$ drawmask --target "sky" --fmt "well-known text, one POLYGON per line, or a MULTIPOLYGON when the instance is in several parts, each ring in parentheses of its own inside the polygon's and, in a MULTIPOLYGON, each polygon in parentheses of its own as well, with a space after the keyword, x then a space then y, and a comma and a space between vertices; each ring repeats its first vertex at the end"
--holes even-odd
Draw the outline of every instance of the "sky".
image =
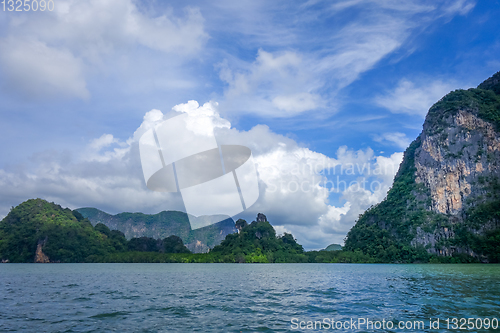
POLYGON ((307 249, 321 249, 332 243, 341 243, 363 210, 382 201, 391 186, 406 147, 420 134, 428 108, 451 90, 475 87, 500 69, 500 1, 447 0, 419 1, 382 0, 308 1, 208 1, 53 0, 53 11, 9 11, 9 6, 0 10, 0 217, 6 216, 11 208, 30 198, 42 198, 70 208, 95 207, 109 213, 130 212, 157 213, 164 210, 186 210, 179 194, 152 192, 146 186, 140 163, 138 143, 142 131, 155 119, 167 119, 175 110, 205 117, 213 128, 218 144, 240 144, 251 148, 259 180, 259 200, 235 217, 253 221, 258 212, 264 213, 278 233, 290 232, 307 249))

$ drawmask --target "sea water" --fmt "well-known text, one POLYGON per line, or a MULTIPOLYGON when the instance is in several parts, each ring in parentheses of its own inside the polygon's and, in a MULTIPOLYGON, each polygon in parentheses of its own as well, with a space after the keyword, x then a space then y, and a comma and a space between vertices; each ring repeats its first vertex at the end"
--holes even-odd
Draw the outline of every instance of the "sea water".
POLYGON ((500 265, 440 265, 434 264, 414 265, 352 264, 0 264, 0 331, 25 332, 302 332, 312 331, 375 332, 471 332, 500 331, 500 327, 495 329, 495 318, 500 321, 500 265))

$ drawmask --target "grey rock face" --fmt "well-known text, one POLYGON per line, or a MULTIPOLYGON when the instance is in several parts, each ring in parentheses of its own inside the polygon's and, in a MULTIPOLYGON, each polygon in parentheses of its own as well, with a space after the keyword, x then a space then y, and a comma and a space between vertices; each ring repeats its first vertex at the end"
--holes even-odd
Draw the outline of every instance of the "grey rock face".
POLYGON ((430 126, 425 126, 421 136, 422 144, 415 152, 416 182, 424 184, 430 191, 432 204, 429 209, 438 213, 454 215, 459 215, 478 198, 486 194, 487 188, 486 182, 481 183, 480 179, 487 179, 500 176, 500 134, 496 132, 492 124, 481 119, 476 115, 473 109, 462 109, 454 116, 444 119, 448 127, 436 134, 430 126))
POLYGON ((457 254, 467 254, 482 260, 500 261, 495 243, 500 231, 500 71, 491 78, 482 83, 477 89, 457 90, 448 94, 430 108, 425 120, 422 132, 406 151, 392 188, 383 201, 365 212, 348 234, 346 245, 349 249, 360 249, 366 252, 379 253, 383 256, 391 257, 386 251, 393 245, 401 250, 406 246, 423 247, 428 253, 446 256, 457 254), (367 232, 374 232, 375 236, 370 238, 367 232))
MULTIPOLYGON (((458 247, 447 244, 449 240, 454 239, 456 227, 463 224, 469 209, 487 200, 490 189, 490 180, 498 179, 500 175, 500 133, 496 131, 493 124, 478 117, 477 112, 474 108, 463 108, 453 115, 442 119, 446 125, 442 131, 436 131, 432 123, 426 122, 421 136, 421 145, 415 152, 415 181, 428 189, 427 210, 440 214, 444 214, 447 218, 446 226, 438 225, 431 231, 424 231, 421 227, 417 227, 415 237, 410 243, 414 246, 421 245, 427 248, 428 253, 450 256, 454 253, 464 253, 475 256, 474 252, 467 247, 458 247)), ((468 230, 477 234, 482 234, 488 230, 492 230, 498 227, 494 220, 476 230, 468 230)))
POLYGON ((157 239, 162 239, 172 235, 180 237, 188 249, 194 253, 204 253, 222 242, 228 234, 237 232, 234 222, 231 218, 222 221, 199 229, 191 230, 187 214, 175 211, 164 211, 154 215, 138 213, 122 213, 115 215, 108 214, 95 208, 81 208, 77 210, 94 225, 98 223, 102 223, 112 230, 118 230, 124 233, 127 239, 142 237, 151 237, 157 239))
POLYGON ((258 213, 256 221, 259 222, 267 222, 267 219, 265 215, 261 213, 258 213))

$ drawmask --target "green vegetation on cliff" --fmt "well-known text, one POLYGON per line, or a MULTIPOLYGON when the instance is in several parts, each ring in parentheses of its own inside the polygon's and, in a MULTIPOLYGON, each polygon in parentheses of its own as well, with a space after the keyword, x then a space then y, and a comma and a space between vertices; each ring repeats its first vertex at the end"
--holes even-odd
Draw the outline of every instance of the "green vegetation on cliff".
MULTIPOLYGON (((242 218, 237 222, 240 233, 229 234, 221 244, 213 248, 209 253, 201 254, 193 254, 171 255, 157 253, 143 254, 136 252, 131 252, 111 254, 101 258, 95 258, 99 261, 108 262, 190 262, 221 263, 273 263, 296 262, 309 262, 309 258, 304 251, 301 245, 298 244, 291 234, 286 233, 281 236, 276 236, 276 232, 269 222, 265 221, 255 222, 248 224, 242 218)), ((137 250, 130 248, 133 251, 137 250)))
POLYGON ((89 255, 101 255, 115 250, 109 238, 105 235, 94 229, 88 220, 83 219, 81 215, 73 212, 69 209, 63 209, 58 205, 39 199, 31 199, 12 209, 0 224, 0 254, 3 259, 7 259, 12 262, 33 262, 38 243, 43 245, 43 251, 52 261, 71 262, 84 262, 89 255))
MULTIPOLYGON (((110 229, 102 223, 93 226, 76 211, 64 209, 58 205, 39 199, 31 199, 12 209, 8 216, 0 224, 0 260, 12 262, 34 262, 38 247, 51 262, 114 262, 137 263, 283 263, 288 262, 311 263, 364 263, 387 262, 387 258, 367 253, 359 249, 330 251, 304 251, 291 234, 276 236, 276 232, 263 214, 259 214, 260 219, 249 224, 243 220, 237 220, 239 233, 228 235, 224 241, 208 253, 190 253, 183 243, 181 238, 173 235, 163 239, 155 239, 147 237, 134 238, 127 240, 122 232, 110 229)), ((421 258, 412 256, 413 261, 457 262, 455 258, 450 259, 429 256, 421 258)), ((482 244, 482 246, 498 246, 498 243, 482 244)), ((367 239, 371 237, 368 232, 362 239, 367 239)), ((386 235, 386 242, 391 236, 386 235)), ((462 261, 468 261, 462 257, 462 261)))
POLYGON ((274 229, 269 222, 265 221, 258 222, 254 221, 251 224, 244 226, 238 234, 229 234, 221 244, 213 248, 211 254, 215 256, 219 256, 225 260, 233 262, 308 262, 302 246, 298 244, 291 234, 286 233, 277 237, 274 229))
POLYGON ((10 212, 0 223, 0 259, 11 262, 34 262, 38 252, 52 262, 304 262, 308 261, 303 249, 290 234, 277 237, 274 229, 267 221, 255 222, 248 225, 243 219, 239 221, 240 232, 228 235, 221 245, 217 246, 209 254, 193 254, 185 247, 181 238, 174 235, 161 239, 146 237, 140 237, 127 240, 121 231, 111 229, 103 223, 99 223, 94 226, 79 213, 41 199, 31 199, 14 208, 10 212))
POLYGON ((31 199, 14 208, 10 212, 0 223, 0 259, 12 262, 34 262, 38 246, 51 262, 87 262, 96 260, 107 255, 131 250, 138 251, 150 251, 184 253, 190 253, 183 244, 181 239, 175 236, 159 240, 148 238, 134 239, 127 241, 124 235, 119 231, 110 229, 103 224, 98 224, 94 227, 79 213, 41 199, 31 199), (154 247, 143 246, 154 243, 154 247))
POLYGON ((94 226, 78 212, 60 206, 40 199, 31 199, 12 209, 6 218, 0 222, 0 260, 12 262, 34 262, 39 254, 51 262, 159 262, 163 262, 252 263, 317 262, 374 262, 375 260, 359 252, 331 251, 315 251, 305 252, 290 233, 276 237, 276 232, 263 214, 259 214, 258 220, 249 224, 242 219, 237 222, 239 233, 229 234, 223 242, 208 253, 191 253, 184 245, 181 238, 173 235, 162 239, 140 237, 127 240, 121 231, 111 230, 104 223, 99 223, 94 226))
POLYGON ((224 241, 208 253, 200 254, 165 254, 154 252, 129 252, 110 254, 100 258, 95 258, 97 262, 125 262, 178 263, 369 263, 380 262, 373 258, 359 251, 354 252, 346 251, 304 251, 302 246, 296 242, 292 235, 287 233, 277 237, 274 229, 268 221, 253 222, 249 224, 241 219, 237 221, 240 233, 228 235, 224 241))
POLYGON ((348 251, 354 251, 358 250, 382 262, 414 262, 419 261, 426 262, 430 259, 424 248, 413 248, 410 244, 413 235, 411 234, 412 226, 422 224, 433 213, 425 211, 423 207, 426 203, 417 201, 418 194, 427 190, 415 182, 414 152, 420 145, 420 137, 411 143, 405 152, 403 160, 392 187, 389 191, 385 200, 365 212, 347 235, 344 249, 348 251))
POLYGON ((470 249, 476 253, 486 256, 490 262, 500 263, 500 182, 498 178, 494 178, 490 180, 487 189, 487 201, 479 203, 475 205, 466 211, 465 216, 464 223, 456 228, 456 237, 450 241, 450 245, 455 246, 462 246, 467 245, 470 249), (497 228, 488 230, 482 235, 477 232, 492 222, 496 223, 497 228))
POLYGON ((331 244, 325 248, 324 251, 338 251, 342 250, 342 246, 339 244, 331 244))
POLYGON ((499 161, 496 139, 500 130, 500 71, 474 89, 452 91, 432 106, 427 115, 422 133, 407 149, 392 187, 383 201, 362 214, 347 236, 344 249, 348 251, 357 251, 383 262, 426 262, 430 261, 459 262, 479 261, 500 262, 500 189, 497 166, 499 161), (439 188, 442 194, 431 195, 429 183, 436 182, 433 186, 441 186, 435 176, 420 173, 421 179, 417 182, 417 162, 421 169, 437 172, 436 167, 443 167, 444 177, 451 175, 448 186, 439 188), (434 200, 461 200, 460 204, 452 208, 437 209, 434 200), (461 110, 472 119, 481 119, 491 124, 495 130, 491 131, 476 121, 467 119, 455 120, 461 110), (461 181, 466 192, 449 199, 443 196, 459 187, 461 181), (416 162, 417 151, 421 155, 416 162), (480 176, 471 176, 471 171, 480 176), (466 172, 460 171, 465 166, 466 172))
POLYGON ((478 88, 473 88, 466 90, 456 90, 448 94, 430 108, 425 121, 432 127, 434 132, 443 132, 446 127, 445 119, 454 115, 460 110, 465 109, 477 110, 477 115, 484 120, 490 122, 496 127, 497 131, 500 131, 500 95, 495 94, 494 90, 486 90, 478 88))

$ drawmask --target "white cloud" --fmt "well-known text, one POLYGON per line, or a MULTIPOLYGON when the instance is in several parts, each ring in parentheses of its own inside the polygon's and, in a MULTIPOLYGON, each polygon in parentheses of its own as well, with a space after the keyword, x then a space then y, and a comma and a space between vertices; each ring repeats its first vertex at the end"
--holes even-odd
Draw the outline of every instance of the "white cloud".
POLYGON ((316 85, 314 75, 306 70, 309 66, 298 53, 289 51, 273 54, 260 49, 254 63, 244 64, 244 68, 234 70, 230 69, 227 61, 220 64, 220 77, 228 86, 225 92, 226 100, 221 105, 225 108, 244 105, 247 111, 263 115, 277 117, 289 117, 308 110, 319 108, 323 103, 319 96, 303 89, 313 90, 316 85))
MULTIPOLYGON (((182 10, 156 5, 150 7, 132 0, 83 1, 60 0, 53 12, 46 12, 42 15, 30 15, 23 13, 9 17, 2 35, 12 49, 27 48, 23 43, 30 43, 39 48, 43 44, 52 53, 64 58, 59 67, 64 76, 58 83, 55 76, 42 75, 49 61, 27 61, 24 57, 0 61, 0 66, 8 72, 13 62, 8 79, 16 83, 11 88, 30 96, 59 94, 83 99, 88 98, 92 86, 88 84, 91 77, 122 74, 118 66, 147 68, 153 72, 159 67, 163 68, 169 64, 168 77, 150 77, 142 80, 136 89, 159 88, 163 90, 182 89, 194 89, 198 82, 180 69, 188 59, 196 58, 211 64, 222 56, 227 58, 225 65, 219 66, 221 79, 228 86, 220 99, 223 111, 232 110, 274 117, 292 117, 303 112, 321 109, 335 110, 337 92, 355 80, 363 73, 371 69, 382 59, 402 46, 410 35, 444 16, 464 15, 474 7, 474 1, 444 1, 436 3, 428 1, 345 1, 323 6, 321 12, 311 6, 304 12, 304 7, 280 3, 256 2, 237 5, 225 1, 203 6, 203 13, 209 13, 207 23, 198 8, 187 7, 182 10), (253 60, 237 59, 228 48, 221 48, 218 43, 224 44, 228 32, 239 36, 238 42, 252 50, 260 49, 253 60), (333 21, 332 28, 319 31, 299 28, 317 18, 333 21), (165 56, 149 65, 138 53, 145 50, 157 50, 165 56), (217 33, 216 48, 205 49, 208 38, 207 26, 217 33), (356 6, 357 13, 349 20, 340 19, 345 9, 356 6), (299 14, 291 21, 283 20, 283 9, 299 14), (22 71, 26 64, 37 67, 32 71, 22 71), (312 47, 313 41, 322 48, 312 47)), ((0 52, 10 59, 8 48, 2 48, 0 52)))
POLYGON ((376 156, 376 167, 374 171, 383 181, 385 185, 392 186, 393 179, 396 174, 403 159, 404 153, 402 152, 397 152, 388 157, 380 156, 376 156))
MULTIPOLYGON (((355 183, 345 189, 342 193, 341 199, 345 202, 340 206, 329 205, 323 214, 319 216, 316 223, 311 222, 309 226, 285 225, 289 230, 300 239, 301 243, 311 249, 321 249, 332 243, 342 244, 347 233, 362 213, 371 206, 376 204, 383 200, 392 183, 403 157, 403 153, 395 153, 389 157, 374 156, 364 162, 360 159, 357 159, 357 166, 361 165, 360 170, 365 170, 360 174, 364 177, 358 177, 355 183), (363 182, 367 180, 370 176, 376 178, 370 182, 367 182, 364 187, 360 186, 363 182), (368 163, 368 166, 363 166, 363 163, 368 163)), ((347 169, 350 168, 347 161, 347 165, 343 163, 347 169)))
POLYGON ((0 49, 0 65, 8 76, 8 86, 12 89, 34 98, 50 95, 61 95, 85 99, 89 97, 84 73, 90 74, 94 68, 104 73, 110 70, 105 66, 117 57, 118 51, 133 57, 133 52, 142 47, 163 52, 181 62, 194 56, 200 51, 208 37, 204 30, 204 20, 199 10, 194 8, 185 9, 184 17, 177 17, 170 8, 157 17, 152 17, 140 11, 135 2, 131 0, 110 0, 106 1, 94 0, 86 1, 62 0, 57 2, 54 11, 46 12, 42 15, 29 15, 25 13, 10 17, 0 49))
MULTIPOLYGON (((409 37, 420 32, 433 23, 439 20, 446 20, 455 15, 462 15, 475 6, 473 1, 445 1, 439 2, 423 1, 399 1, 351 0, 349 1, 338 1, 331 5, 324 5, 320 3, 306 4, 307 14, 298 15, 293 26, 288 26, 290 33, 284 38, 281 28, 288 25, 270 24, 269 14, 255 19, 263 24, 254 28, 260 30, 267 28, 270 32, 279 29, 274 39, 271 35, 266 39, 259 35, 261 42, 258 46, 259 50, 254 60, 248 61, 228 56, 218 67, 221 80, 227 85, 221 100, 221 108, 223 112, 233 112, 252 113, 267 117, 294 117, 301 113, 313 110, 323 112, 335 112, 338 103, 337 96, 340 90, 355 81, 364 73, 375 67, 380 61, 405 45, 409 37), (315 31, 303 35, 295 29, 295 25, 308 24, 312 21, 324 20, 326 16, 332 23, 332 28, 326 28, 319 33, 315 31), (349 20, 343 20, 342 16, 350 7, 356 7, 349 20), (316 44, 321 43, 322 49, 309 48, 310 40, 314 40, 316 44), (315 12, 322 7, 322 13, 315 12), (276 45, 282 46, 276 51, 276 45)), ((404 108, 402 112, 420 112, 421 106, 426 103, 419 100, 420 105, 404 108)), ((243 34, 253 41, 252 35, 255 31, 241 28, 243 34)), ((404 81, 401 89, 405 90, 413 88, 405 86, 404 81)), ((444 88, 436 83, 435 88, 444 88)), ((256 47, 250 43, 251 49, 256 47)), ((290 11, 296 10, 293 6, 290 11)))
POLYGON ((26 95, 41 98, 52 97, 56 93, 64 96, 75 97, 85 99, 89 97, 89 93, 86 87, 86 83, 84 78, 82 61, 74 57, 72 53, 63 48, 59 49, 47 46, 45 43, 35 40, 10 37, 0 41, 0 63, 1 63, 8 82, 7 86, 9 90, 21 91, 26 95))
POLYGON ((10 34, 36 36, 41 40, 55 44, 62 44, 83 57, 95 60, 108 52, 132 46, 142 45, 152 49, 168 53, 191 55, 199 51, 208 37, 203 28, 204 19, 197 8, 185 8, 183 17, 176 16, 171 8, 167 8, 158 16, 152 16, 140 10, 135 2, 131 0, 109 0, 105 1, 93 0, 88 1, 60 0, 55 7, 55 11, 41 17, 31 17, 20 24, 11 23, 12 29, 10 34))
POLYGON ((137 130, 134 132, 133 137, 128 141, 132 140, 136 142, 138 142, 141 136, 149 129, 159 122, 164 119, 164 115, 162 111, 156 109, 152 109, 151 111, 146 112, 143 118, 143 121, 137 130))
MULTIPOLYGON (((349 168, 354 165, 363 165, 367 163, 374 158, 374 154, 373 150, 369 148, 365 150, 359 150, 357 151, 349 150, 347 146, 340 146, 337 151, 337 158, 341 161, 344 168, 349 167, 349 168)), ((364 173, 363 168, 357 170, 358 173, 364 173)))
POLYGON ((466 0, 455 0, 453 1, 449 1, 444 5, 446 13, 451 16, 457 14, 461 15, 465 15, 476 6, 476 1, 466 0))
POLYGON ((329 80, 334 80, 337 89, 341 89, 356 80, 360 74, 369 70, 380 60, 400 47, 409 35, 414 24, 411 20, 405 21, 401 16, 392 16, 388 14, 380 14, 363 20, 355 21, 344 27, 333 36, 331 43, 330 54, 323 58, 316 61, 314 70, 318 72, 326 72, 330 74, 329 80))
POLYGON ((332 206, 328 207, 328 211, 324 215, 320 216, 319 220, 319 224, 322 228, 331 230, 337 233, 347 233, 353 225, 350 223, 346 225, 341 224, 340 222, 343 216, 345 216, 351 209, 351 202, 346 202, 343 207, 338 207, 332 206))
POLYGON ((87 147, 86 152, 82 157, 84 160, 89 161, 107 162, 111 160, 117 160, 121 159, 126 156, 129 152, 130 148, 130 143, 122 142, 114 137, 112 134, 104 134, 99 138, 95 139, 90 142, 87 147))
POLYGON ((330 9, 336 11, 341 11, 348 8, 356 6, 365 6, 376 5, 382 8, 406 12, 412 12, 414 13, 430 11, 436 8, 431 5, 427 5, 419 3, 415 1, 404 1, 404 2, 396 0, 347 0, 334 3, 336 4, 331 5, 330 9))
POLYGON ((216 110, 218 104, 215 102, 209 102, 200 107, 197 101, 192 100, 184 104, 180 104, 173 107, 173 110, 178 112, 187 113, 188 117, 186 120, 186 128, 191 131, 199 135, 206 136, 212 136, 215 129, 226 128, 230 129, 231 125, 230 122, 221 118, 219 114, 216 110))
POLYGON ((89 148, 93 149, 98 151, 105 147, 106 147, 116 142, 116 139, 110 134, 103 134, 100 138, 92 140, 93 141, 89 144, 89 148))
POLYGON ((470 0, 456 0, 434 1, 425 1, 411 0, 407 1, 391 0, 346 0, 344 1, 339 1, 330 6, 330 9, 334 11, 342 11, 349 8, 357 6, 362 6, 367 7, 376 5, 381 8, 393 10, 401 12, 419 13, 426 12, 430 12, 439 8, 448 15, 456 15, 454 14, 465 15, 475 6, 476 1, 470 0))
POLYGON ((310 93, 303 92, 291 95, 287 95, 285 96, 281 95, 277 96, 272 100, 272 104, 277 108, 286 112, 295 113, 299 113, 306 110, 312 110, 316 108, 319 104, 320 98, 318 95, 314 95, 310 93))
POLYGON ((402 79, 392 91, 388 91, 386 94, 377 96, 375 99, 375 103, 389 110, 394 113, 403 113, 425 117, 429 108, 441 98, 452 90, 457 88, 456 84, 442 82, 442 81, 421 82, 420 86, 406 79, 402 79))
MULTIPOLYGON (((308 248, 323 248, 331 243, 341 241, 359 214, 371 205, 382 200, 391 184, 403 154, 398 152, 389 157, 375 156, 372 149, 353 151, 345 147, 339 148, 335 159, 301 146, 293 140, 273 132, 266 126, 258 125, 247 131, 240 131, 231 127, 230 123, 219 116, 215 103, 206 103, 201 106, 194 101, 175 106, 172 110, 186 112, 206 128, 215 129, 218 144, 240 144, 251 148, 260 181, 260 199, 244 213, 252 218, 259 212, 264 212, 280 232, 291 231, 298 240, 308 248), (330 191, 324 182, 334 179, 337 175, 342 179, 353 176, 357 178, 358 184, 367 181, 364 188, 346 180, 347 187, 339 189, 343 202, 338 207, 330 202, 330 191)), ((72 208, 91 206, 113 213, 124 211, 141 211, 147 213, 156 213, 162 210, 183 210, 183 204, 179 195, 149 191, 144 184, 137 142, 142 132, 156 122, 166 118, 162 111, 152 110, 145 114, 143 122, 128 141, 124 142, 107 133, 91 141, 82 153, 46 152, 33 156, 32 164, 10 170, 0 170, 1 203, 0 214, 6 214, 10 205, 16 205, 29 198, 41 197, 72 208)))
POLYGON ((149 213, 156 213, 164 209, 182 210, 183 206, 180 196, 172 194, 152 192, 146 188, 143 180, 137 141, 131 139, 126 142, 122 142, 109 134, 105 134, 90 142, 84 150, 71 152, 63 151, 46 151, 36 154, 30 159, 29 163, 6 170, 0 170, 1 203, 0 215, 8 214, 8 207, 16 205, 30 198, 43 198, 73 209, 81 207, 96 207, 112 213, 138 211, 149 213))
POLYGON ((376 135, 374 138, 374 141, 379 142, 385 144, 389 144, 397 147, 401 149, 406 149, 412 141, 406 136, 406 134, 399 132, 387 132, 389 133, 384 133, 380 135, 376 135))

